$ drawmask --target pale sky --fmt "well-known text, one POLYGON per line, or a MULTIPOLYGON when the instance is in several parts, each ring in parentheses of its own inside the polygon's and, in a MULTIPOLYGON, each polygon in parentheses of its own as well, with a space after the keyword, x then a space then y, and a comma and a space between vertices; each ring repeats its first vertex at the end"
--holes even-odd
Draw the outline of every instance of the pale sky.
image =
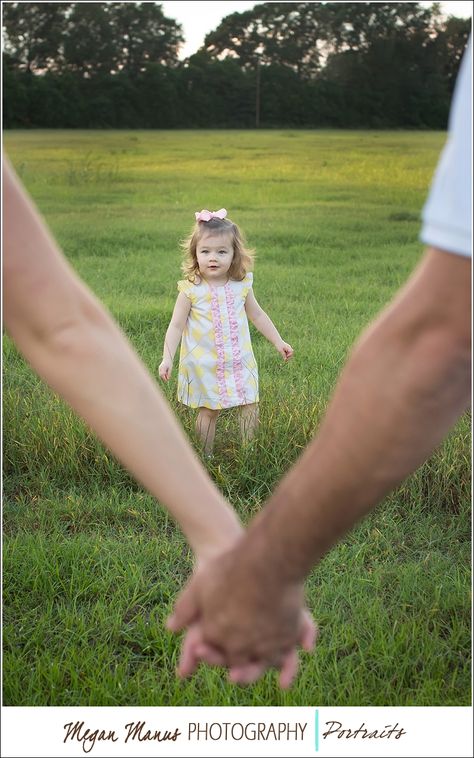
MULTIPOLYGON (((242 0, 229 1, 211 0, 166 0, 161 3, 165 15, 178 21, 182 26, 186 41, 181 51, 180 58, 183 59, 194 53, 203 44, 205 35, 210 31, 216 28, 224 17, 235 12, 242 12, 260 4, 257 0, 249 2, 242 0)), ((472 6, 471 2, 451 0, 447 2, 441 2, 442 9, 448 14, 466 18, 472 16, 472 6)), ((431 5, 431 2, 421 2, 422 5, 431 5)))

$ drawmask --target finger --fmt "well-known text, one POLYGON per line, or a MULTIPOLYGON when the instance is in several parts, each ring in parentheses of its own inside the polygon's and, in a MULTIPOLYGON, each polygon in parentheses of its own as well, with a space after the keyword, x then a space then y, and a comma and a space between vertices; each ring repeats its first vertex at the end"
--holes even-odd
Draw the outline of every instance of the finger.
POLYGON ((298 669, 298 654, 296 649, 292 649, 285 657, 282 664, 279 677, 279 684, 282 689, 288 689, 296 676, 298 669))
POLYGON ((308 611, 304 611, 302 620, 300 636, 300 643, 302 648, 307 651, 313 650, 319 635, 319 628, 312 618, 308 611))
POLYGON ((199 658, 197 655, 197 648, 201 640, 201 633, 200 629, 197 625, 193 625, 187 632, 182 645, 179 663, 177 669, 177 673, 180 678, 184 678, 194 673, 199 663, 199 658))
POLYGON ((199 643, 196 648, 196 654, 202 661, 207 663, 211 665, 219 666, 223 666, 226 662, 224 654, 215 647, 205 642, 199 643))
POLYGON ((198 616, 198 609, 197 602, 193 588, 192 579, 176 600, 172 614, 166 619, 166 628, 172 632, 176 632, 190 625, 198 616))
POLYGON ((265 664, 256 662, 244 664, 230 668, 228 677, 230 682, 242 685, 247 685, 253 683, 259 679, 266 670, 265 664))

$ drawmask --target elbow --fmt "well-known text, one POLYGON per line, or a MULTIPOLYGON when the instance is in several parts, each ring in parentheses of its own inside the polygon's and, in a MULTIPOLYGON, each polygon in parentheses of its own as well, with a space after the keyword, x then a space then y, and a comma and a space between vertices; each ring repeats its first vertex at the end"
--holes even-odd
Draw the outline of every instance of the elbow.
POLYGON ((419 361, 427 363, 431 370, 440 374, 452 375, 452 380, 463 377, 470 385, 471 361, 471 323, 470 314, 463 308, 455 308, 443 313, 443 308, 431 318, 421 319, 416 325, 413 336, 413 349, 419 353, 419 361))
MULTIPOLYGON (((64 360, 72 361, 76 363, 95 360, 104 349, 109 319, 108 315, 92 297, 83 296, 80 292, 75 302, 70 303, 67 312, 53 316, 44 321, 40 320, 35 324, 30 323, 24 324, 20 335, 19 343, 20 350, 23 346, 28 353, 31 348, 35 354, 46 359, 49 355, 49 360, 53 363, 64 360)), ((16 334, 12 334, 14 340, 16 334)))
POLYGON ((253 325, 257 330, 260 330, 262 323, 262 311, 258 311, 260 312, 254 313, 252 312, 247 314, 249 319, 253 325))
POLYGON ((441 407, 452 407, 459 415, 469 406, 471 381, 471 346, 469 313, 459 311, 457 318, 446 317, 435 308, 430 315, 425 311, 408 314, 402 309, 388 311, 363 335, 351 357, 354 370, 365 371, 367 366, 373 375, 378 377, 381 388, 388 398, 417 409, 424 408, 428 418, 431 413, 437 413, 441 407))
POLYGON ((460 400, 464 397, 466 407, 469 401, 471 382, 471 344, 467 332, 458 329, 444 328, 439 328, 423 336, 418 347, 420 363, 425 363, 427 372, 431 375, 433 384, 443 386, 447 394, 456 394, 460 400))
POLYGON ((90 350, 95 341, 94 336, 106 330, 108 321, 107 313, 92 299, 86 298, 77 303, 66 316, 42 328, 38 333, 37 339, 47 351, 57 355, 70 356, 74 354, 77 358, 82 354, 89 356, 90 350))
POLYGON ((406 375, 401 381, 407 388, 413 404, 419 408, 424 408, 427 414, 437 414, 441 408, 451 408, 455 418, 469 407, 471 382, 471 355, 470 342, 462 330, 439 325, 422 330, 407 349, 406 360, 402 360, 398 369, 394 369, 396 375, 400 376, 400 372, 406 375))

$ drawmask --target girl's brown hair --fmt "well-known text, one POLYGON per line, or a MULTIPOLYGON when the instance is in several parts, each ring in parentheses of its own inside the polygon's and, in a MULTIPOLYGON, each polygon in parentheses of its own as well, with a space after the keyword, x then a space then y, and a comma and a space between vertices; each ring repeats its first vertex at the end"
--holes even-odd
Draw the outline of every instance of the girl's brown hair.
POLYGON ((184 275, 188 280, 194 283, 199 274, 199 269, 196 252, 198 243, 204 233, 210 231, 220 234, 231 234, 234 256, 229 271, 229 278, 240 282, 252 267, 255 253, 246 247, 246 242, 243 234, 237 225, 229 219, 213 218, 207 222, 197 221, 189 237, 182 242, 181 246, 184 252, 184 260, 181 267, 184 275))

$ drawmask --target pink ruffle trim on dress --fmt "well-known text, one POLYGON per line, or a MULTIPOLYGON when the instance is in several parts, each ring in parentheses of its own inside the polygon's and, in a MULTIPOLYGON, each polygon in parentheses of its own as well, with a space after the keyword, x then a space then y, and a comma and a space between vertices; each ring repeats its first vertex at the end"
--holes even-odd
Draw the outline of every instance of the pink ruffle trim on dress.
POLYGON ((234 378, 239 399, 241 404, 245 404, 245 392, 243 382, 242 359, 242 355, 240 347, 239 330, 237 321, 234 296, 228 282, 225 286, 226 304, 228 313, 230 329, 230 335, 232 351, 234 378))
POLYGON ((215 334, 215 340, 217 356, 217 365, 216 372, 220 401, 223 408, 228 407, 231 403, 230 399, 227 394, 225 375, 225 360, 224 341, 222 325, 219 308, 217 289, 211 286, 211 306, 214 330, 215 334))

